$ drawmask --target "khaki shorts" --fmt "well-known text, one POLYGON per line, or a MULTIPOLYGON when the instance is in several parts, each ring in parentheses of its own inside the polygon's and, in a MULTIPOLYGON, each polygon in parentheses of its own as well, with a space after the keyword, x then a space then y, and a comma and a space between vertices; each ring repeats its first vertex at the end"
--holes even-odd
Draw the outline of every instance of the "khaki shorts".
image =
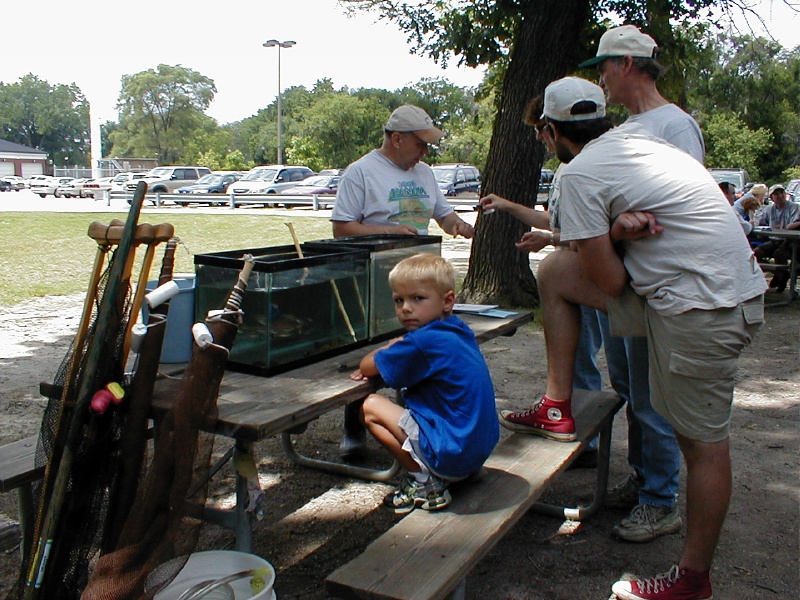
POLYGON ((418 465, 427 470, 440 479, 451 482, 459 481, 464 478, 455 478, 443 476, 432 469, 423 455, 420 445, 420 432, 418 424, 408 409, 404 409, 398 422, 399 427, 406 433, 407 437, 402 445, 402 449, 408 452, 418 465))
POLYGON ((622 294, 616 297, 607 296, 606 305, 606 311, 609 318, 609 328, 612 336, 636 337, 645 337, 647 333, 645 314, 646 301, 643 297, 635 293, 631 286, 627 284, 622 294))
POLYGON ((711 443, 727 439, 731 415, 735 376, 739 355, 748 346, 764 319, 763 296, 758 296, 735 307, 711 310, 694 309, 674 316, 662 316, 647 304, 645 310, 649 356, 649 380, 652 404, 655 410, 665 417, 678 433, 690 439, 711 443))

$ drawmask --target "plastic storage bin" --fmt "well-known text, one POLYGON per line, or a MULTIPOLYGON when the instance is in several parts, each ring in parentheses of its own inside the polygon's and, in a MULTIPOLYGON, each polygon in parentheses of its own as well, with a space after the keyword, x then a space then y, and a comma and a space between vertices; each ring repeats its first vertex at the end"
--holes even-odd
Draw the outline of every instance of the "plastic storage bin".
POLYGON ((293 245, 195 255, 196 270, 195 321, 203 321, 209 310, 221 309, 243 265, 242 255, 253 254, 255 262, 242 303, 244 316, 227 364, 233 369, 263 375, 270 375, 321 359, 363 343, 368 339, 367 312, 366 303, 369 297, 368 266, 369 254, 364 251, 335 247, 313 248, 302 244, 303 258, 299 258, 293 245))
MULTIPOLYGON (((194 322, 194 304, 195 274, 176 274, 173 278, 179 288, 179 292, 170 301, 160 360, 161 363, 181 363, 188 362, 191 357, 193 342, 191 328, 194 322)), ((142 322, 147 323, 149 311, 145 302, 142 309, 142 322)), ((146 289, 150 291, 158 287, 158 282, 154 280, 147 283, 146 289)))
POLYGON ((338 238, 315 241, 306 243, 309 248, 325 248, 336 247, 369 251, 369 302, 368 306, 369 322, 369 336, 370 340, 390 337, 402 329, 395 313, 391 289, 388 283, 388 275, 391 270, 400 260, 418 253, 429 253, 441 255, 441 236, 419 235, 370 235, 366 236, 338 238))

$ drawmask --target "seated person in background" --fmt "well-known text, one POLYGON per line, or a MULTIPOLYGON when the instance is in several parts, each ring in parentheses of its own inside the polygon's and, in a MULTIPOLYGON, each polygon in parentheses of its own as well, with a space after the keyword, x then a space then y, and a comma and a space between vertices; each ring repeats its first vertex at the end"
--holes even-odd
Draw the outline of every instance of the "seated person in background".
MULTIPOLYGON (((800 229, 800 204, 787 200, 783 184, 775 184, 769 190, 769 196, 772 202, 762 212, 759 225, 769 227, 773 229, 784 229, 793 230, 800 229)), ((773 257, 776 264, 788 264, 791 254, 791 246, 787 239, 771 238, 753 251, 760 262, 773 257)), ((789 271, 775 271, 769 285, 779 293, 785 290, 789 277, 789 271)))
POLYGON ((744 202, 752 203, 754 198, 757 201, 759 209, 763 205, 768 189, 766 185, 762 183, 757 183, 752 186, 750 190, 744 194, 737 200, 733 204, 734 210, 743 218, 747 217, 746 211, 743 206, 744 202))
POLYGON ((365 356, 351 378, 357 380, 380 375, 388 386, 401 391, 406 408, 379 394, 372 394, 363 402, 362 417, 369 431, 400 463, 407 471, 398 488, 385 497, 384 505, 395 513, 404 514, 419 506, 424 510, 439 510, 451 502, 448 483, 466 478, 480 469, 499 439, 499 424, 495 412, 495 397, 490 374, 471 329, 452 312, 455 301, 455 275, 453 267, 443 258, 430 254, 417 254, 401 261, 388 273, 397 316, 407 333, 365 356))
MULTIPOLYGON (((745 234, 749 236, 753 228, 752 219, 753 212, 759 203, 755 197, 750 197, 747 201, 747 207, 743 206, 745 217, 738 211, 734 211, 745 234)), ((719 187, 725 196, 729 204, 733 206, 736 200, 735 195, 735 185, 730 182, 724 181, 719 183, 719 187)))

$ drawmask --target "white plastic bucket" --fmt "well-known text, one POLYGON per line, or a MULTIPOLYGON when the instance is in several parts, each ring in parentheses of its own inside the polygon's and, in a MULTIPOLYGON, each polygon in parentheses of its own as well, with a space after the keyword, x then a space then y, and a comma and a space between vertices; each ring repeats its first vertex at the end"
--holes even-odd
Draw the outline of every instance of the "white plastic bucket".
POLYGON ((275 571, 271 564, 257 555, 234 551, 205 551, 191 554, 185 566, 171 583, 163 590, 154 596, 154 600, 177 600, 181 594, 193 586, 202 582, 219 579, 245 570, 265 568, 269 569, 265 588, 254 596, 251 590, 250 583, 251 577, 244 577, 229 583, 235 594, 235 600, 275 600, 276 596, 273 589, 275 578, 275 571))

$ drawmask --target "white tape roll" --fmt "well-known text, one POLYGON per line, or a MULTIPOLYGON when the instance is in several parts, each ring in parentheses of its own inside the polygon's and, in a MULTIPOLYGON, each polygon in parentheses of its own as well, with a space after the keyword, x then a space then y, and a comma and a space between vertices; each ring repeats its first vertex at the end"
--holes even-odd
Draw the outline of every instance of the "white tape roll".
POLYGON ((213 337, 207 326, 203 323, 195 323, 192 327, 192 334, 198 347, 203 348, 213 342, 213 337))
POLYGON ((144 337, 147 333, 147 328, 145 324, 138 323, 133 326, 131 333, 131 351, 138 354, 142 341, 144 337))
POLYGON ((145 297, 146 300, 151 309, 156 307, 172 298, 179 293, 180 289, 177 283, 173 280, 160 286, 148 293, 145 297))

